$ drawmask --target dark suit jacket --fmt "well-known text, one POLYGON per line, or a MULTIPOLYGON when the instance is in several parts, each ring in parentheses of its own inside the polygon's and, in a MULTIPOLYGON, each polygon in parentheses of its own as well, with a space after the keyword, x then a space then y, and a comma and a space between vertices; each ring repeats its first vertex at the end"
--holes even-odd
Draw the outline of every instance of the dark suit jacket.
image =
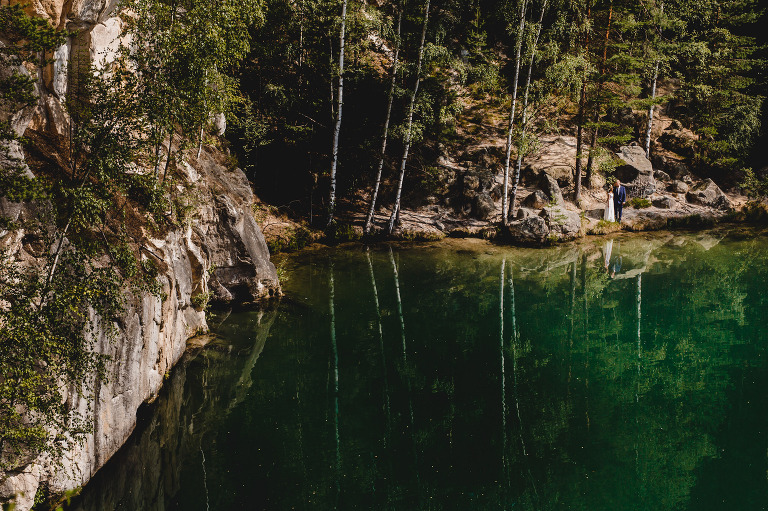
POLYGON ((614 195, 614 203, 618 205, 619 205, 623 204, 626 200, 626 190, 624 186, 620 185, 618 189, 619 190, 615 190, 614 195))

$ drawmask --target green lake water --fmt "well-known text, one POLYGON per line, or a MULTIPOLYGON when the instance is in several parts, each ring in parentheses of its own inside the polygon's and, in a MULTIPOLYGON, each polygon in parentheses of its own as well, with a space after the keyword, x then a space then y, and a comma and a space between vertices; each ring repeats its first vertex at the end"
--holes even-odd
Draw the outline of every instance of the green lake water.
POLYGON ((547 249, 522 249, 496 246, 477 240, 457 240, 418 246, 351 246, 309 251, 277 259, 284 270, 284 297, 274 311, 222 314, 216 342, 185 356, 152 406, 142 411, 136 433, 68 508, 82 511, 125 510, 650 510, 768 510, 768 241, 754 231, 728 237, 715 231, 702 234, 666 233, 599 239, 547 249))

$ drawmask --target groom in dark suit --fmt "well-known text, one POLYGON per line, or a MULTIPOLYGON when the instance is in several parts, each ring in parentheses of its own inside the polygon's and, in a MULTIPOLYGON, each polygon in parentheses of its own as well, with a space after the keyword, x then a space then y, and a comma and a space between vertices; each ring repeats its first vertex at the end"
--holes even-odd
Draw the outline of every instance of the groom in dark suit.
POLYGON ((616 179, 614 183, 613 197, 614 203, 616 221, 621 223, 622 212, 622 208, 626 201, 626 190, 624 186, 622 186, 619 179, 616 179))

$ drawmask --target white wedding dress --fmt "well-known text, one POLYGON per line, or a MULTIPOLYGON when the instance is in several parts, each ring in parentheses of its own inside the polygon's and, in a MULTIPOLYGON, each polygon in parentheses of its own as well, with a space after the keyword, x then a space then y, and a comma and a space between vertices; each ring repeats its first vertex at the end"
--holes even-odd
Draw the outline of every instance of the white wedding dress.
POLYGON ((604 220, 611 222, 615 222, 614 202, 613 197, 613 193, 609 191, 607 205, 604 211, 604 220))

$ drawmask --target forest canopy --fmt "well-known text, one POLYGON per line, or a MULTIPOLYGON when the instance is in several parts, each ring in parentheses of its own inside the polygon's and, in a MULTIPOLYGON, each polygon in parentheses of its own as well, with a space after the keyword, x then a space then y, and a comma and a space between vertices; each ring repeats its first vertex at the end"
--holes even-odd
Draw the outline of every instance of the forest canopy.
MULTIPOLYGON (((697 173, 728 186, 751 184, 750 190, 759 193, 758 181, 764 178, 765 156, 755 148, 766 113, 766 36, 758 29, 768 18, 757 0, 694 0, 478 1, 434 0, 429 6, 423 66, 409 134, 410 95, 416 76, 425 3, 412 0, 377 4, 349 1, 345 17, 345 59, 343 73, 339 73, 340 30, 342 3, 325 0, 266 0, 263 5, 265 23, 252 31, 252 45, 238 76, 244 101, 238 104, 230 138, 243 165, 263 198, 278 205, 287 205, 301 216, 318 215, 326 204, 339 77, 343 74, 344 114, 339 137, 338 192, 350 200, 366 196, 376 177, 383 131, 388 132, 382 199, 388 208, 394 197, 394 185, 407 137, 412 146, 404 188, 406 200, 422 189, 440 187, 431 169, 441 153, 459 150, 471 138, 467 124, 473 115, 486 122, 491 112, 509 113, 517 84, 516 111, 510 137, 513 181, 515 157, 536 151, 537 137, 545 133, 578 134, 581 159, 575 164, 589 174, 598 167, 598 154, 635 140, 651 154, 657 141, 647 128, 649 113, 663 106, 667 115, 676 119, 693 140, 677 150, 697 173), (388 108, 389 89, 394 70, 393 106, 388 108)), ((504 154, 498 154, 498 166, 504 167, 504 154)))

